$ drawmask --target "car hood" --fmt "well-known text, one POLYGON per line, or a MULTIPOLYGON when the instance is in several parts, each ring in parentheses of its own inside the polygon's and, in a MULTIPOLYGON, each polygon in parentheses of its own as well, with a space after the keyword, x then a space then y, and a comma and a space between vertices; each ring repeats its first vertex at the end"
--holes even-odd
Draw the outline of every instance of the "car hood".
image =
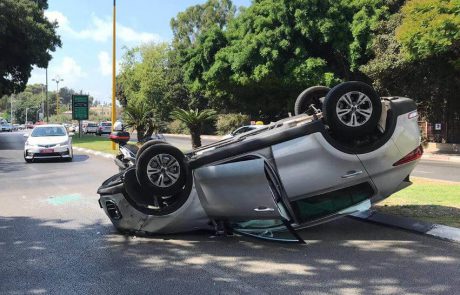
POLYGON ((67 136, 49 136, 47 137, 30 137, 26 140, 30 143, 28 144, 38 145, 36 144, 45 145, 56 144, 64 142, 68 140, 70 138, 67 136))

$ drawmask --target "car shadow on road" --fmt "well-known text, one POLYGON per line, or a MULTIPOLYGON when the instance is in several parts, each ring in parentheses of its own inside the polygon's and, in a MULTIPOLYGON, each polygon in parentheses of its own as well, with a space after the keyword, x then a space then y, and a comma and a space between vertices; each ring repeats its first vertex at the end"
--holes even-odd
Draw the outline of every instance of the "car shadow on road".
POLYGON ((196 294, 211 293, 240 294, 298 294, 302 292, 328 294, 360 293, 365 294, 455 294, 460 286, 459 270, 460 262, 460 248, 454 244, 396 230, 348 219, 344 219, 305 230, 301 234, 307 240, 307 245, 272 243, 244 237, 210 238, 209 233, 200 232, 178 235, 145 238, 119 234, 103 221, 88 224, 69 219, 42 219, 27 217, 0 217, 0 285, 6 294, 41 292, 46 293, 68 294, 70 290, 83 294, 142 294, 154 290, 158 293, 179 293, 196 294))
POLYGON ((24 162, 20 161, 17 161, 14 159, 2 157, 0 157, 0 173, 8 173, 18 171, 20 171, 24 169, 24 162))
MULTIPOLYGON (((42 159, 34 159, 33 163, 50 163, 65 162, 69 162, 65 159, 61 158, 48 158, 50 159, 44 158, 40 158, 42 159)), ((89 159, 89 156, 87 155, 74 154, 73 160, 70 162, 68 163, 75 162, 83 162, 89 159)))

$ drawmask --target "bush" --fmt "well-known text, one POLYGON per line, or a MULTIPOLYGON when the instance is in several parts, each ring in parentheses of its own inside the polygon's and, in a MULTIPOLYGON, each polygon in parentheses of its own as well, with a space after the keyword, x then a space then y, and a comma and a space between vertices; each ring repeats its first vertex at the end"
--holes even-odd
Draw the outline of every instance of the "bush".
POLYGON ((186 125, 182 121, 175 119, 168 124, 166 130, 168 133, 175 134, 188 134, 190 133, 189 130, 186 125))
POLYGON ((238 113, 233 113, 229 114, 224 114, 218 115, 218 118, 216 124, 217 133, 220 135, 224 135, 229 133, 236 129, 236 128, 240 127, 244 125, 248 125, 250 121, 249 116, 244 114, 238 113))

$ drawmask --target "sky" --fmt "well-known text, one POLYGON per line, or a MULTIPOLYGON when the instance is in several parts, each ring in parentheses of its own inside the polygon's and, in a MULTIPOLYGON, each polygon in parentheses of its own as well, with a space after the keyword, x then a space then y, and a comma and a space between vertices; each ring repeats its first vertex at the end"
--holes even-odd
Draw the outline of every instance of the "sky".
MULTIPOLYGON (((59 25, 57 32, 61 36, 62 46, 52 53, 53 57, 48 66, 48 87, 50 91, 55 90, 57 85, 51 80, 58 77, 64 80, 59 83, 59 88, 66 87, 91 95, 96 99, 102 102, 111 102, 112 20, 113 0, 48 0, 49 7, 45 14, 52 21, 56 20, 59 25)), ((123 47, 134 47, 144 43, 157 42, 169 42, 172 38, 172 32, 170 26, 170 20, 180 12, 193 5, 204 3, 206 0, 117 0, 116 4, 117 12, 117 35, 116 58, 118 64, 123 54, 123 47)), ((39 68, 33 68, 28 84, 40 83, 45 84, 45 69, 39 68)), ((250 5, 251 0, 232 0, 237 7, 250 5)))

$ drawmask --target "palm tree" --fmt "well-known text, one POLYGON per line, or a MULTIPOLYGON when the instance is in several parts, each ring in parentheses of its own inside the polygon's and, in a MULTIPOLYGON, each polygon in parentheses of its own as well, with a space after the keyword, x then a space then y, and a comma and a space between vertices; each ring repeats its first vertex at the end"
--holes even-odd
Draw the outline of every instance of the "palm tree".
POLYGON ((146 138, 152 136, 153 132, 159 129, 162 122, 158 120, 153 111, 151 107, 145 102, 133 101, 126 106, 124 110, 124 122, 126 126, 135 129, 137 132, 137 138, 139 142, 146 138))
POLYGON ((192 146, 194 149, 201 146, 201 134, 204 123, 216 120, 217 115, 215 111, 210 109, 199 111, 198 109, 194 110, 189 110, 189 111, 179 108, 178 108, 171 112, 171 117, 185 123, 189 130, 191 135, 192 146))

